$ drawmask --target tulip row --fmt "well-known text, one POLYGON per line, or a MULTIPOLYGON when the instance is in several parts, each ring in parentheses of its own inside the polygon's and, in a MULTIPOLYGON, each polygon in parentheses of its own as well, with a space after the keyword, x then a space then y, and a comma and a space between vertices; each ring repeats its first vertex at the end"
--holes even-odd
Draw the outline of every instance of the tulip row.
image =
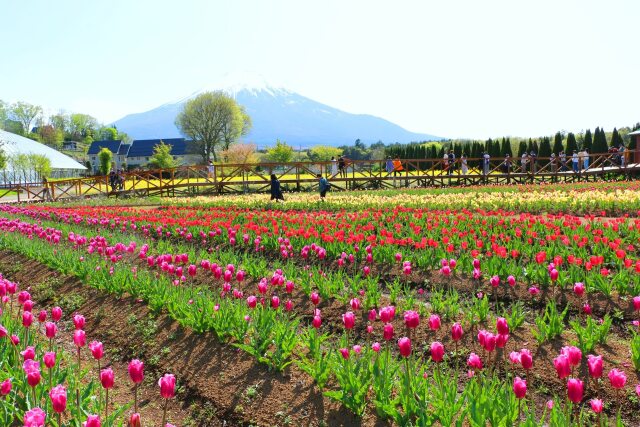
MULTIPOLYGON (((101 362, 104 356, 104 345, 98 341, 87 342, 84 316, 76 313, 71 317, 74 327, 72 338, 76 351, 73 356, 64 350, 64 342, 68 339, 61 307, 53 307, 51 311, 41 310, 35 316, 34 304, 28 291, 20 289, 17 284, 6 279, 0 274, 0 352, 3 362, 0 369, 0 425, 17 425, 20 421, 24 427, 73 426, 93 427, 123 425, 127 406, 114 405, 109 399, 109 390, 113 388, 115 375, 111 367, 102 367, 101 362), (84 354, 87 347, 97 366, 97 379, 91 378, 88 373, 90 362, 84 354), (67 405, 69 391, 74 394, 74 404, 67 405), (104 400, 100 391, 96 383, 104 390, 104 400)), ((131 360, 128 370, 136 395, 133 412, 126 417, 128 427, 140 427, 142 423, 137 404, 137 388, 144 378, 144 364, 138 360, 131 360)), ((175 396, 175 377, 169 373, 159 379, 160 394, 167 401, 175 396)), ((172 426, 163 420, 161 426, 172 426)))

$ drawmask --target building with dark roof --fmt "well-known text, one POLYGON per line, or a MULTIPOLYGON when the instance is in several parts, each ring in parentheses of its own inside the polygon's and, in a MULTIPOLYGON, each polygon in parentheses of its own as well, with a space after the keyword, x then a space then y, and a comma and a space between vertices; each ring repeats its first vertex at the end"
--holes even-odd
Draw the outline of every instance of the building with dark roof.
POLYGON ((184 165, 198 163, 200 155, 190 153, 189 146, 192 141, 187 141, 183 138, 169 138, 165 139, 134 140, 129 149, 126 158, 126 163, 128 168, 142 167, 146 165, 154 153, 154 147, 162 142, 172 146, 171 155, 178 160, 184 165))
POLYGON ((99 167, 98 155, 101 150, 105 148, 112 152, 113 156, 113 162, 112 169, 120 169, 122 164, 119 160, 119 156, 118 156, 122 142, 121 140, 102 140, 100 141, 93 141, 90 146, 87 155, 92 167, 93 173, 98 173, 99 167))

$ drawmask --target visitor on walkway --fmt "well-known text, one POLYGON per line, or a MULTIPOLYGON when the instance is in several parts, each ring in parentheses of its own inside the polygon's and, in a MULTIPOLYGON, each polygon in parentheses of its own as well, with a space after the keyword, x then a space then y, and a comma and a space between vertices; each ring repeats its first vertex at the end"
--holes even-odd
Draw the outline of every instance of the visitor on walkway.
POLYGON ((483 155, 483 160, 482 158, 483 166, 483 175, 486 176, 489 174, 490 168, 490 155, 485 151, 483 155))
POLYGON ((528 155, 526 151, 522 153, 521 160, 521 168, 523 173, 527 172, 528 155))
POLYGON ((586 148, 582 151, 584 151, 583 164, 583 169, 586 170, 589 168, 589 164, 590 160, 588 148, 587 150, 586 148))
POLYGON ((625 158, 626 152, 625 148, 623 144, 620 144, 618 151, 620 157, 620 161, 621 167, 625 167, 625 158))
POLYGON ((577 153, 574 149, 572 157, 572 164, 574 174, 579 172, 579 158, 577 153))
POLYGON ((505 174, 510 174, 511 168, 511 159, 509 154, 507 153, 505 156, 505 158, 501 166, 502 166, 502 169, 505 174))
POLYGON ((212 161, 210 159, 207 166, 207 170, 208 178, 210 179, 215 178, 215 167, 212 161))
POLYGON ((448 154, 445 150, 443 157, 443 166, 442 168, 443 174, 447 174, 448 173, 449 163, 449 159, 448 154))
POLYGON ((567 162, 566 153, 562 150, 559 154, 560 163, 561 169, 562 172, 566 172, 568 170, 567 167, 567 162))
POLYGON ((387 175, 391 175, 394 170, 394 165, 391 156, 388 156, 385 163, 385 169, 387 173, 387 175))
POLYGON ((453 172, 455 168, 455 155, 453 151, 454 150, 449 150, 448 157, 447 163, 448 161, 448 175, 452 175, 453 172))
POLYGON ((271 174, 271 178, 270 191, 271 196, 270 200, 276 200, 276 204, 279 200, 284 201, 284 198, 281 190, 280 183, 275 174, 271 174))
POLYGON ((394 186, 396 186, 396 177, 398 174, 402 177, 402 172, 404 169, 402 163, 398 157, 397 157, 393 160, 394 172, 393 170, 394 176, 394 186))
POLYGON ((341 155, 340 155, 337 162, 338 164, 338 170, 340 177, 346 177, 346 163, 345 158, 341 155))
POLYGON ((464 153, 463 152, 460 159, 461 163, 461 170, 463 175, 466 175, 468 171, 468 167, 466 154, 464 153))
POLYGON ((332 178, 336 176, 338 173, 338 163, 336 158, 334 157, 336 156, 332 156, 331 159, 331 176, 332 178))
POLYGON ((320 200, 324 202, 326 194, 329 189, 330 186, 327 179, 320 174, 318 174, 317 177, 319 180, 319 184, 320 200))
POLYGON ((578 152, 578 169, 581 170, 584 168, 584 163, 585 153, 584 149, 578 152))
POLYGON ((529 160, 532 174, 536 174, 537 170, 537 154, 536 152, 532 150, 529 154, 529 160))
POLYGON ((551 171, 554 175, 555 174, 558 172, 558 158, 555 153, 552 153, 550 159, 551 171))

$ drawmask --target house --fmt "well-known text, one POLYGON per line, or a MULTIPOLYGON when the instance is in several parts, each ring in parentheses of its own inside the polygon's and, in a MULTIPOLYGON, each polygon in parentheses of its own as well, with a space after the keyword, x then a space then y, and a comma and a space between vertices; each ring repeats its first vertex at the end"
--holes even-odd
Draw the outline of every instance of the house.
POLYGON ((128 144, 122 143, 119 148, 117 155, 117 162, 120 166, 119 168, 123 169, 124 170, 128 168, 127 157, 128 154, 132 144, 128 144))
POLYGON ((85 150, 87 144, 83 142, 75 141, 64 141, 62 144, 62 150, 69 151, 84 151, 84 148, 85 150))
POLYGON ((116 169, 120 169, 122 163, 119 162, 118 155, 122 141, 120 140, 103 140, 101 141, 93 141, 91 144, 87 153, 92 170, 94 174, 99 172, 99 164, 98 155, 102 148, 106 148, 113 153, 113 163, 112 168, 116 169))
POLYGON ((192 154, 189 149, 192 141, 187 141, 183 138, 169 138, 165 139, 134 140, 128 152, 126 159, 128 169, 135 168, 145 167, 154 153, 154 147, 162 142, 172 146, 171 153, 182 165, 187 165, 196 164, 201 161, 201 157, 196 154, 192 154))

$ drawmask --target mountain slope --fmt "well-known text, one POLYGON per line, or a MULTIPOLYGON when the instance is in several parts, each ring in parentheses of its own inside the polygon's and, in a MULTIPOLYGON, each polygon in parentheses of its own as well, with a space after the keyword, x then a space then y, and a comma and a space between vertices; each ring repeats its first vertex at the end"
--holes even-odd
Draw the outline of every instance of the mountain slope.
MULTIPOLYGON (((357 138, 366 143, 373 143, 380 140, 386 143, 420 141, 441 139, 432 135, 410 132, 386 120, 369 115, 350 114, 281 88, 275 88, 265 85, 254 87, 236 86, 223 89, 234 96, 239 104, 244 106, 253 123, 252 131, 243 140, 256 143, 260 147, 271 145, 278 139, 283 140, 295 147, 309 147, 315 145, 337 145, 352 144, 357 138)), ((114 123, 118 129, 127 133, 135 139, 169 138, 182 136, 173 123, 184 102, 198 93, 173 103, 166 104, 146 112, 127 115, 114 123)))

